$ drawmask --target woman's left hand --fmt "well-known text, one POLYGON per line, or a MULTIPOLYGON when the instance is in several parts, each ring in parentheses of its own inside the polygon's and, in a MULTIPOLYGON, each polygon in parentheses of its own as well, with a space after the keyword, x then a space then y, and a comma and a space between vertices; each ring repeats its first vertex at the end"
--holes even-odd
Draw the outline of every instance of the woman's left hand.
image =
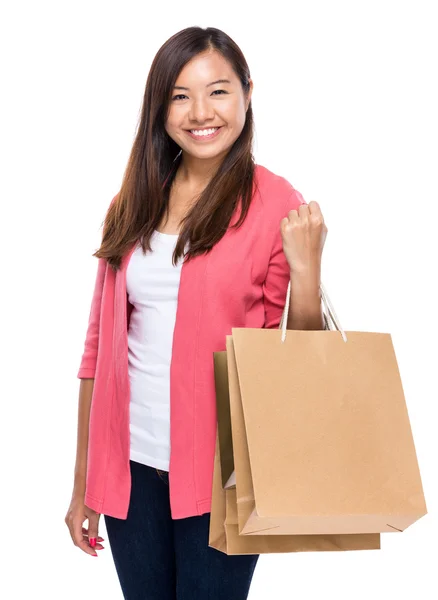
POLYGON ((290 268, 291 272, 305 272, 316 269, 320 269, 323 249, 328 230, 324 222, 323 216, 319 204, 315 201, 310 201, 309 204, 301 204, 298 209, 289 211, 288 216, 282 219, 280 223, 280 228, 283 244, 283 250, 290 268))

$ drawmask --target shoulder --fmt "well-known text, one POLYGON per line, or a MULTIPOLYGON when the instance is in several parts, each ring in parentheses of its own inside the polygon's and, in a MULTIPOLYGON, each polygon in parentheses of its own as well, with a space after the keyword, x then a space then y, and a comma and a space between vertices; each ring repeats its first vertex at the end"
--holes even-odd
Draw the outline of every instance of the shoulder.
POLYGON ((255 180, 256 186, 255 193, 262 205, 264 211, 276 218, 277 214, 281 214, 281 219, 291 210, 297 210, 299 206, 306 203, 301 193, 284 177, 275 173, 262 165, 256 163, 255 174, 255 180))

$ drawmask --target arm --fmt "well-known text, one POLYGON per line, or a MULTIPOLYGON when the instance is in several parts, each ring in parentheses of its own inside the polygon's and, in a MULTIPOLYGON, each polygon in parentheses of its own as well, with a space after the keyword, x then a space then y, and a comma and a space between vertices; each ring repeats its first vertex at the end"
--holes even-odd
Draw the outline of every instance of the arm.
POLYGON ((286 328, 298 330, 320 330, 325 329, 320 292, 320 270, 319 268, 312 272, 290 272, 290 279, 291 285, 289 309, 286 328))
POLYGON ((71 500, 64 520, 69 529, 70 534, 74 544, 86 553, 97 556, 96 549, 102 549, 100 542, 104 539, 98 536, 100 514, 89 508, 85 504, 87 460, 88 436, 88 428, 91 402, 94 384, 94 379, 82 379, 80 386, 77 445, 76 463, 73 490, 71 500), (88 528, 84 531, 84 519, 88 519, 88 528), (91 544, 92 537, 100 543, 91 544))
MULTIPOLYGON (((264 328, 278 328, 286 302, 286 298, 287 290, 291 274, 289 265, 283 250, 283 245, 280 227, 280 222, 281 218, 286 216, 290 210, 298 210, 298 207, 305 202, 300 192, 288 184, 287 191, 281 190, 283 197, 281 200, 282 209, 276 212, 278 219, 278 223, 275 223, 275 230, 268 268, 265 280, 263 284, 263 296, 265 312, 265 321, 264 328)), ((299 281, 295 286, 295 291, 291 282, 291 298, 290 307, 293 306, 294 299, 292 294, 299 291, 299 281)))
POLYGON ((278 227, 278 234, 276 234, 274 244, 272 249, 267 272, 265 280, 263 284, 263 297, 265 317, 264 327, 269 329, 278 328, 279 326, 286 301, 286 295, 290 274, 290 269, 283 251, 280 230, 278 227))
MULTIPOLYGON (((266 278, 263 287, 265 311, 265 328, 278 328, 286 301, 287 288, 290 280, 291 284, 291 295, 286 329, 325 329, 325 323, 323 316, 320 292, 320 268, 316 268, 311 272, 291 272, 290 268, 283 250, 282 238, 279 225, 275 235, 266 278)), ((306 203, 300 192, 293 188, 284 202, 283 217, 287 215, 290 210, 297 210, 300 205, 306 203)))
MULTIPOLYGON (((74 473, 74 481, 72 497, 65 520, 74 544, 87 553, 97 556, 95 549, 91 547, 90 542, 92 538, 98 538, 98 528, 99 514, 84 505, 86 487, 90 416, 94 387, 94 379, 98 353, 101 306, 107 263, 106 259, 98 259, 97 271, 92 299, 84 348, 77 377, 81 379, 79 393, 78 412, 76 457, 74 473), (86 539, 83 532, 83 522, 86 517, 88 521, 88 538, 86 539)), ((100 544, 94 547, 101 548, 100 544)), ((110 202, 113 203, 116 197, 110 202)))
POLYGON ((106 268, 106 260, 99 259, 96 277, 83 353, 77 377, 81 379, 79 392, 76 459, 74 478, 74 491, 83 494, 85 490, 89 427, 91 404, 94 386, 94 381, 97 359, 102 292, 106 268))
POLYGON ((87 468, 87 460, 89 425, 91 403, 94 386, 94 379, 83 378, 80 383, 78 413, 77 440, 76 458, 74 476, 74 493, 78 493, 83 497, 85 493, 86 476, 87 468))

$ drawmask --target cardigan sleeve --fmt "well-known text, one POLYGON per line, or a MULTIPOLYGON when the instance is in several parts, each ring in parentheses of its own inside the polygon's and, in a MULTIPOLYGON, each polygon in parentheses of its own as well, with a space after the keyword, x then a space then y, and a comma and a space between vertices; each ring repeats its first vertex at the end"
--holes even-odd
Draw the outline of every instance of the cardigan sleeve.
POLYGON ((280 323, 282 314, 285 306, 287 289, 290 277, 290 269, 284 253, 280 228, 280 223, 281 219, 287 216, 290 210, 297 210, 300 205, 306 203, 300 192, 292 187, 291 193, 287 196, 286 200, 283 204, 283 211, 276 225, 276 229, 267 272, 265 280, 263 284, 263 292, 265 315, 265 321, 264 328, 278 328, 280 323))
POLYGON ((97 271, 89 316, 88 325, 85 339, 84 348, 77 377, 78 379, 89 378, 94 378, 95 374, 97 359, 99 336, 99 331, 102 295, 107 263, 106 259, 99 258, 98 261, 97 271))
MULTIPOLYGON (((94 378, 96 369, 98 349, 100 324, 101 304, 107 265, 107 260, 99 257, 98 262, 97 271, 89 316, 88 325, 85 338, 84 348, 77 376, 78 379, 89 378, 94 378)), ((108 208, 109 209, 119 195, 117 193, 112 199, 108 208)))

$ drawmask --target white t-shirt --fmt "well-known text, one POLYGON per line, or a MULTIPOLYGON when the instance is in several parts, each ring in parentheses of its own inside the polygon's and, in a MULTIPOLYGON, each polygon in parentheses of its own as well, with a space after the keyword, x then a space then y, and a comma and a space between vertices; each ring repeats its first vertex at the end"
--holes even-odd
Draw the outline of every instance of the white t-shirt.
POLYGON ((128 333, 128 368, 130 383, 130 456, 131 460, 163 470, 169 471, 170 449, 170 365, 180 277, 183 256, 175 267, 172 263, 172 255, 179 236, 155 231, 151 238, 152 252, 143 253, 139 242, 132 255, 127 267, 126 284, 129 302, 133 305, 128 333))

